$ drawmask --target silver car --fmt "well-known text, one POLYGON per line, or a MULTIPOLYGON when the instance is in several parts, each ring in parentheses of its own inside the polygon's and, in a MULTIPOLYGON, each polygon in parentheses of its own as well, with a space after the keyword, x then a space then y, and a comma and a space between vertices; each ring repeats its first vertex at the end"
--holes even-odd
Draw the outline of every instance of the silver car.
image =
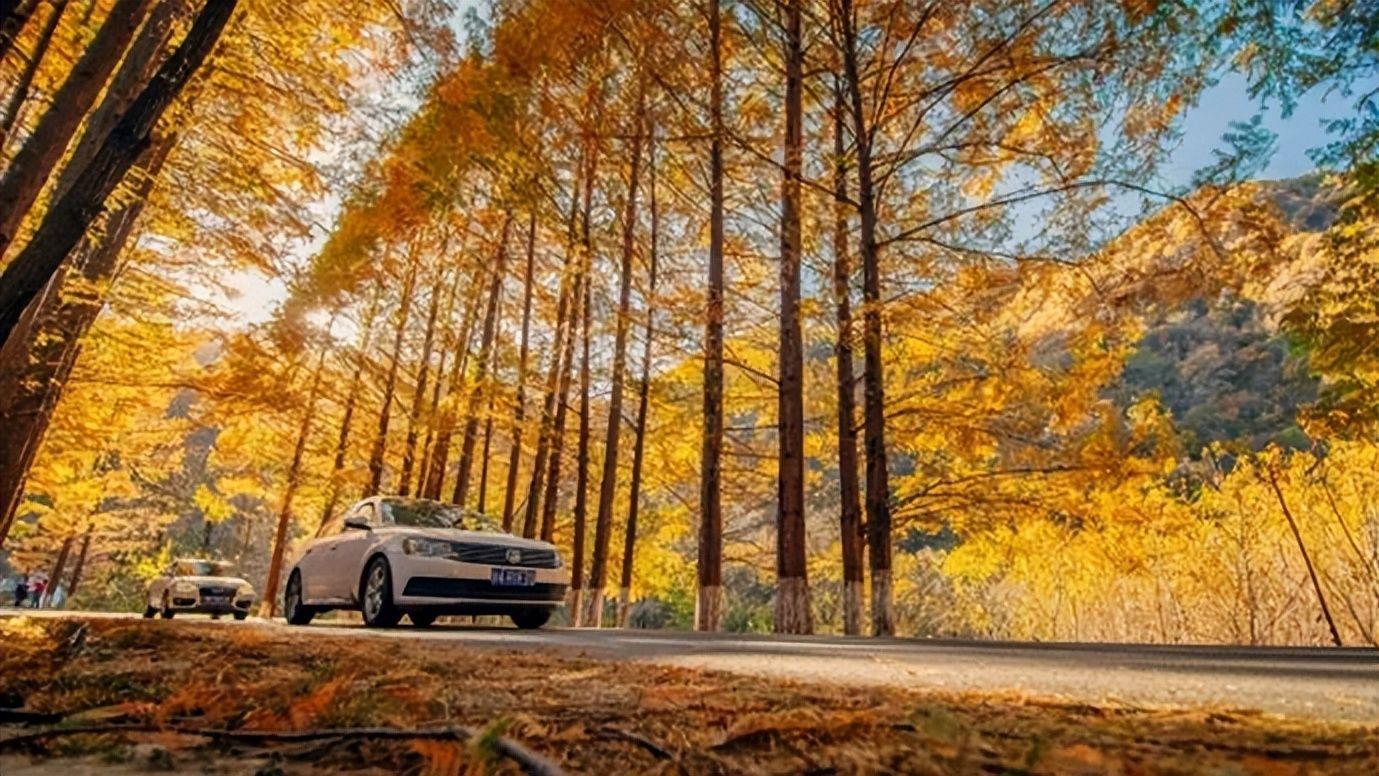
POLYGON ((151 618, 159 614, 167 620, 179 613, 207 613, 215 619, 227 613, 239 621, 246 618, 255 600, 255 591, 248 581, 233 574, 233 565, 227 562, 190 558, 175 560, 164 573, 152 581, 148 588, 144 618, 151 618))

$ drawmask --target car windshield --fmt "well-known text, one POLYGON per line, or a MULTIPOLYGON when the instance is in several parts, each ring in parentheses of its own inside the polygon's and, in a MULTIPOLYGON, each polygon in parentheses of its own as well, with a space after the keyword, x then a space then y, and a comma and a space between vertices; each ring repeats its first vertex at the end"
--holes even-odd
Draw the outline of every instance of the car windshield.
POLYGON ((400 526, 431 528, 457 528, 484 531, 494 531, 499 530, 492 519, 481 513, 429 500, 402 500, 394 499, 380 502, 387 522, 400 526))
POLYGON ((180 560, 176 562, 175 567, 176 574, 180 576, 212 576, 223 575, 232 569, 232 565, 226 562, 191 559, 193 560, 180 560))

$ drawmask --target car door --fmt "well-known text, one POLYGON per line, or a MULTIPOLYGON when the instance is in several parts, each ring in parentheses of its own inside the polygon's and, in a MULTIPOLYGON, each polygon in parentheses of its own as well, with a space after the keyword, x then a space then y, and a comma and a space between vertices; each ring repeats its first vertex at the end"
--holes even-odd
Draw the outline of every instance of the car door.
MULTIPOLYGON (((354 601, 357 595, 364 555, 372 544, 374 538, 371 531, 345 527, 335 540, 326 561, 331 566, 328 576, 331 589, 329 598, 354 601)), ((376 501, 365 501, 349 516, 366 521, 370 526, 377 527, 382 525, 376 501)))
POLYGON ((357 506, 338 517, 324 528, 320 537, 310 541, 297 565, 302 578, 303 596, 306 601, 319 601, 339 597, 333 591, 334 587, 332 578, 333 568, 332 560, 343 529, 344 520, 354 515, 358 509, 357 506))

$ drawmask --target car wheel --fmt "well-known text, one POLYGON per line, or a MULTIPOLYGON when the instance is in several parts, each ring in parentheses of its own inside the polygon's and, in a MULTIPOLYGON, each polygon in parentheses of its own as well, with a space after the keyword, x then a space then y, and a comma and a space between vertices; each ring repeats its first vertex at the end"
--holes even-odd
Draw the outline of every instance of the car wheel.
POLYGON ((158 612, 158 608, 151 605, 148 605, 144 611, 142 616, 146 619, 151 619, 155 617, 158 612))
POLYGON ((244 621, 247 617, 247 612, 236 612, 232 614, 236 621, 244 621))
POLYGON ((361 610, 365 624, 371 627, 393 627, 400 621, 402 613, 395 605, 393 599, 390 569, 386 559, 380 556, 370 561, 363 575, 359 597, 361 610))
POLYGON ((438 615, 434 613, 418 612, 412 612, 407 615, 412 625, 423 628, 431 626, 437 619, 438 615))
POLYGON ((218 613, 212 613, 209 617, 213 620, 219 620, 222 616, 218 613))
MULTIPOLYGON (((302 602, 302 582, 300 572, 295 569, 290 576, 284 594, 284 617, 288 624, 295 625, 306 625, 310 623, 316 611, 302 602)), ((236 619, 243 619, 248 613, 236 613, 236 619)))
POLYGON ((552 612, 548 609, 529 609, 514 612, 509 616, 518 628, 525 630, 539 629, 549 621, 552 612))
POLYGON ((162 600, 161 617, 164 619, 171 619, 175 616, 175 612, 172 610, 170 598, 167 593, 165 593, 162 600))

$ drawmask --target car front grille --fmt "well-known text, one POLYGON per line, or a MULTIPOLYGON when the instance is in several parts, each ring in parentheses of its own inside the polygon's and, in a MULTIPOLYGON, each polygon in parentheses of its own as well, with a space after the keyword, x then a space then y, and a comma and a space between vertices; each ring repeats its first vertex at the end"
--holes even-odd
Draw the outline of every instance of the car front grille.
POLYGON ((211 586, 202 586, 200 589, 200 596, 217 596, 226 597, 233 596, 237 590, 233 587, 211 586))
POLYGON ((565 584, 541 583, 525 587, 496 586, 485 580, 458 579, 435 577, 412 577, 402 592, 406 596, 446 598, 463 598, 499 601, 563 601, 566 590, 565 584))
POLYGON ((556 551, 550 549, 530 548, 520 548, 498 545, 462 542, 453 543, 455 560, 485 565, 551 569, 558 566, 556 551), (508 556, 509 551, 514 551, 519 555, 511 560, 508 556))

